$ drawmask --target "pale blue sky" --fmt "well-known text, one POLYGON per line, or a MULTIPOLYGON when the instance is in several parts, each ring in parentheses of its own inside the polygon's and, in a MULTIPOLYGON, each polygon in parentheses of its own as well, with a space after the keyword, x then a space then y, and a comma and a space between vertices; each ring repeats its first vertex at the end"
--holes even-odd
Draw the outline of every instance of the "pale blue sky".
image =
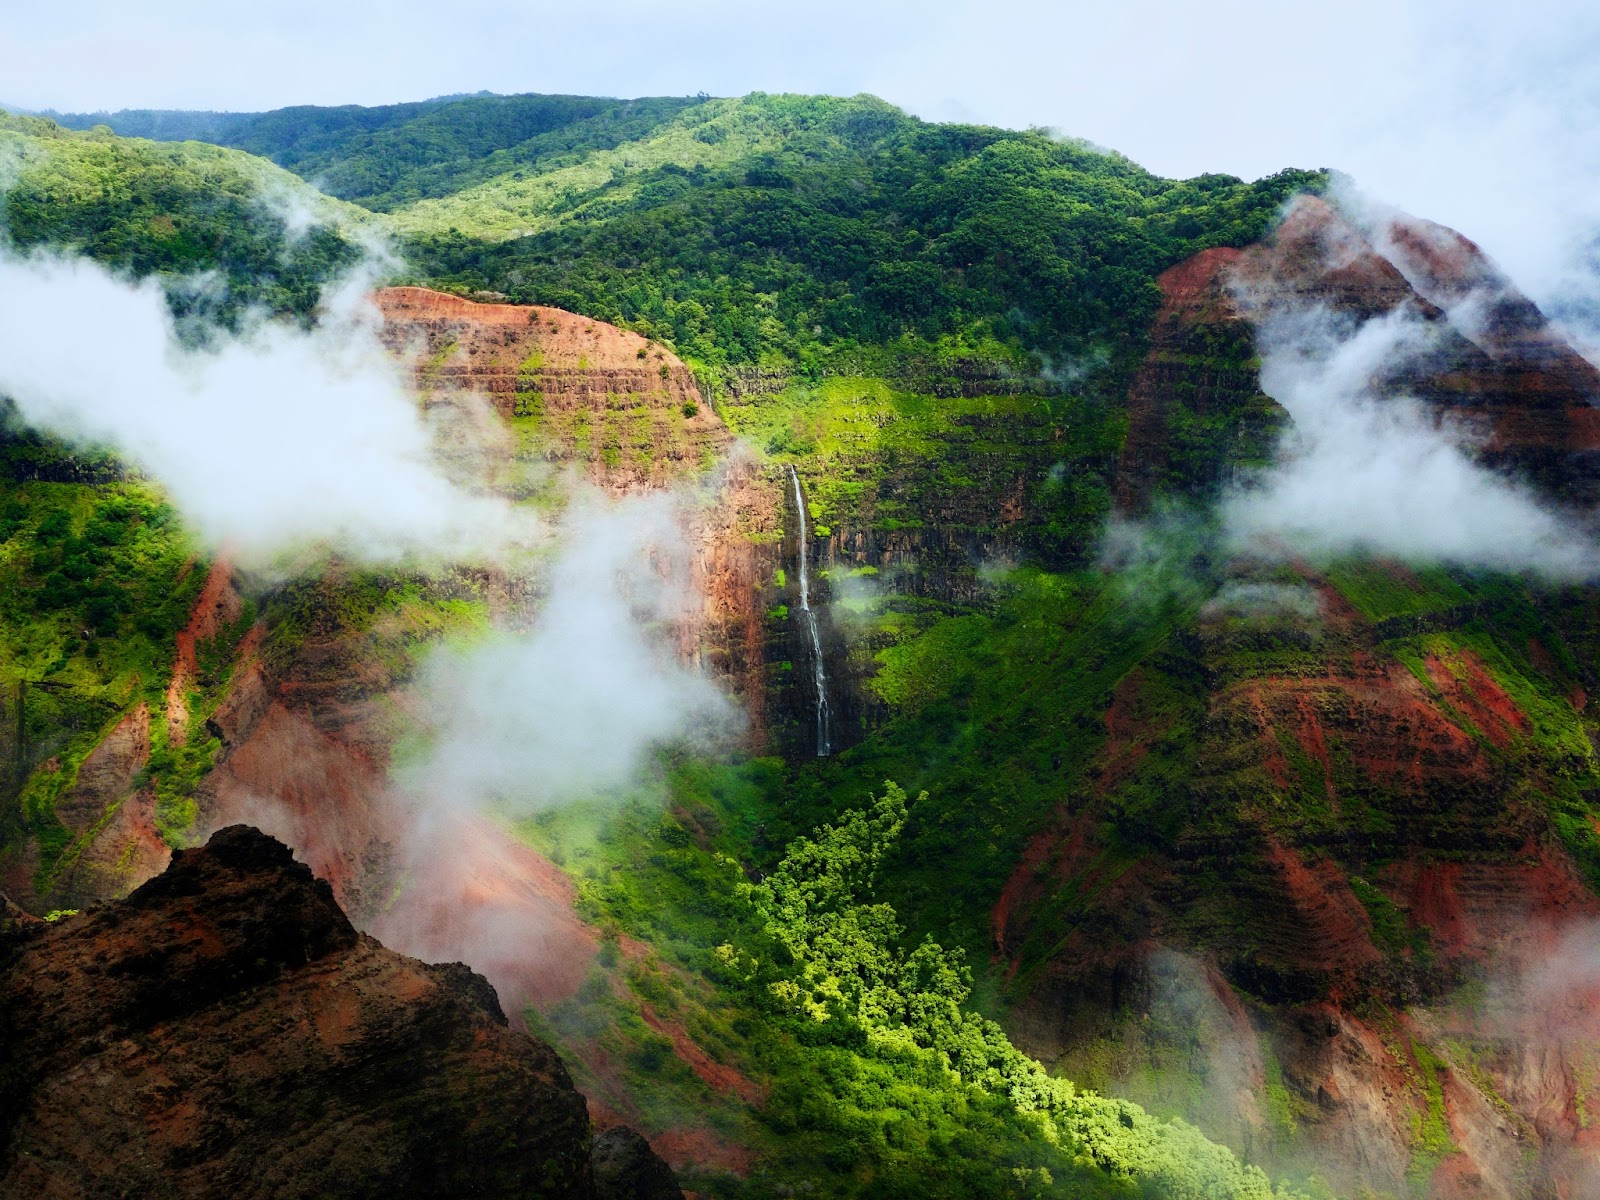
POLYGON ((60 7, 0 0, 0 101, 67 110, 131 107, 258 109, 297 103, 382 103, 478 89, 624 95, 778 91, 873 92, 926 117, 1054 127, 1118 149, 1165 175, 1220 170, 1252 177, 1286 165, 1339 167, 1382 199, 1450 223, 1480 240, 1542 296, 1573 284, 1579 232, 1600 228, 1600 6, 1563 0, 1424 2, 1417 0, 1359 0, 1314 4, 1246 0, 1041 3, 1022 0, 811 0, 805 4, 734 0, 677 0, 672 4, 470 0, 441 3, 286 0, 246 6, 211 0, 91 0, 60 7))

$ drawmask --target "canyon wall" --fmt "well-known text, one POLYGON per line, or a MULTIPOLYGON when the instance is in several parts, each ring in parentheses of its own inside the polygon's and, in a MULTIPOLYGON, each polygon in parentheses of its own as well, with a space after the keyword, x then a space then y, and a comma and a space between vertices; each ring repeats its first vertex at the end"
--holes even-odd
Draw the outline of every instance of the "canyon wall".
POLYGON ((167 869, 118 902, 47 924, 8 908, 0 921, 0 1195, 77 1197, 118 1194, 257 1197, 482 1195, 621 1198, 642 1176, 652 1180, 651 1197, 682 1194, 647 1149, 633 1148, 632 1163, 614 1163, 614 1148, 592 1160, 585 1102, 551 1047, 511 1029, 488 982, 458 963, 431 966, 395 953, 354 929, 335 903, 331 889, 276 840, 239 825, 218 831, 203 848, 177 852, 167 869))

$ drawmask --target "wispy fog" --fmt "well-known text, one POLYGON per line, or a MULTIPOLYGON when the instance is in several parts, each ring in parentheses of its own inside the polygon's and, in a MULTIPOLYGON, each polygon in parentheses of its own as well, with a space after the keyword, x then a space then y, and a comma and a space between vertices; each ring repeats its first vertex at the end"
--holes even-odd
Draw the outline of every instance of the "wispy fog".
POLYGON ((1470 454, 1471 435, 1410 398, 1378 394, 1375 386, 1428 356, 1437 347, 1438 329, 1407 307, 1361 323, 1319 308, 1267 316, 1258 327, 1262 386, 1294 419, 1279 449, 1279 462, 1248 487, 1228 495, 1222 507, 1225 530, 1236 546, 1320 558, 1358 552, 1397 557, 1411 562, 1450 563, 1538 573, 1556 578, 1585 578, 1600 566, 1591 532, 1545 505, 1532 491, 1476 462, 1470 454))
POLYGON ((425 756, 399 773, 398 786, 420 809, 499 809, 525 813, 577 797, 612 791, 630 784, 655 748, 671 740, 714 742, 733 727, 733 707, 707 677, 678 661, 675 631, 690 611, 689 562, 672 496, 659 494, 614 501, 585 491, 562 519, 561 546, 541 579, 547 589, 528 631, 498 633, 470 648, 441 647, 430 657, 418 682, 428 746, 425 756))
POLYGON ((11 397, 28 423, 70 439, 107 446, 161 483, 207 544, 245 561, 267 561, 312 542, 363 561, 489 553, 517 536, 520 526, 508 504, 449 480, 436 454, 438 437, 420 415, 404 367, 384 352, 377 338, 378 317, 364 298, 372 278, 363 270, 327 294, 321 318, 312 330, 261 320, 236 337, 219 336, 204 350, 180 344, 162 290, 153 282, 131 283, 84 259, 0 252, 0 392, 11 397))
POLYGON ((658 494, 615 501, 585 491, 562 521, 561 543, 541 580, 546 590, 526 631, 498 633, 469 647, 437 647, 416 682, 410 702, 422 719, 422 751, 394 772, 387 821, 397 879, 393 902, 369 916, 371 927, 389 946, 432 960, 460 959, 487 975, 513 1013, 575 970, 581 977, 594 937, 571 915, 557 871, 502 832, 500 821, 577 800, 611 800, 647 781, 662 749, 674 745, 712 749, 738 728, 737 709, 704 673, 685 664, 677 652, 691 600, 688 554, 673 496, 658 494))

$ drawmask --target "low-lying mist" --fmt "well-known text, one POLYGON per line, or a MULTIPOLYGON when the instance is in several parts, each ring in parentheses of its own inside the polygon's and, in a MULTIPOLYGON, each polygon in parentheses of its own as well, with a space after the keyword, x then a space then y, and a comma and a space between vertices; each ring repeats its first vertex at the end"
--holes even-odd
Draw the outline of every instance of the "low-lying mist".
POLYGON ((497 632, 471 646, 440 646, 430 654, 411 690, 419 725, 419 746, 393 773, 389 801, 397 887, 394 902, 371 917, 373 930, 389 945, 426 958, 460 958, 487 975, 513 1008, 540 992, 542 973, 567 971, 585 952, 585 931, 552 898, 550 868, 499 829, 504 821, 574 801, 613 803, 648 779, 666 746, 715 749, 739 729, 739 712, 705 674, 679 657, 680 632, 694 615, 688 556, 676 497, 662 493, 614 501, 584 489, 561 522, 558 550, 538 576, 544 591, 525 630, 497 632))
POLYGON ((161 288, 155 281, 129 282, 82 258, 0 251, 0 388, 32 426, 74 442, 105 446, 162 484, 208 547, 257 566, 318 543, 359 561, 459 558, 488 555, 527 534, 527 525, 504 501, 451 480, 438 456, 439 435, 420 415, 404 366, 384 351, 377 338, 379 318, 364 298, 374 279, 366 268, 327 290, 317 323, 311 329, 258 319, 237 336, 219 332, 200 348, 180 340, 161 288))
POLYGON ((1224 498, 1221 509, 1226 540, 1235 547, 1319 560, 1352 554, 1388 556, 1416 563, 1450 563, 1569 579, 1592 578, 1600 564, 1592 532, 1547 505, 1531 489, 1473 460, 1473 436, 1466 428, 1437 417, 1415 398, 1380 394, 1378 387, 1438 352, 1439 328, 1408 307, 1360 322, 1320 307, 1265 316, 1257 327, 1262 389, 1285 408, 1293 421, 1279 445, 1277 463, 1224 498))
POLYGON ((624 788, 655 747, 690 737, 714 745, 730 730, 735 715, 727 700, 705 675, 682 664, 675 653, 675 629, 692 614, 687 554, 673 497, 665 493, 614 501, 587 490, 578 494, 561 522, 559 551, 539 575, 545 593, 526 632, 499 632, 468 648, 440 647, 427 660, 418 680, 427 750, 397 773, 397 787, 423 809, 443 807, 528 812, 575 798, 624 788))

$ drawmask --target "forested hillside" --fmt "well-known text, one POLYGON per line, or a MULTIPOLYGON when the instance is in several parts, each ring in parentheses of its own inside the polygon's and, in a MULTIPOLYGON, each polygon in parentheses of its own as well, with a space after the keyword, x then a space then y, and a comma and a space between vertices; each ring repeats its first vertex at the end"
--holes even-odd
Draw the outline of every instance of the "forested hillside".
MULTIPOLYGON (((133 113, 0 118, 6 229, 19 248, 58 247, 164 283, 178 314, 248 326, 264 310, 309 322, 322 287, 388 239, 386 327, 429 411, 460 390, 488 397, 515 503, 560 516, 558 469, 619 495, 670 487, 698 497, 686 524, 708 613, 676 646, 738 697, 745 732, 718 745, 670 745, 631 787, 506 819, 515 841, 474 894, 491 912, 520 886, 554 956, 544 966, 483 964, 507 1007, 560 1050, 597 1118, 640 1127, 701 1194, 887 1196, 1514 1196, 1577 1179, 1596 1075, 1582 1036, 1505 1022, 1484 996, 1511 994, 1497 946, 1548 947, 1600 907, 1598 607, 1583 581, 1385 555, 1242 552, 1222 538, 1217 502, 1276 460, 1289 413, 1263 390, 1255 305, 1320 304, 1349 322, 1420 313, 1437 340, 1388 390, 1481 426, 1475 450, 1541 502, 1576 511, 1593 454, 1591 370, 1507 283, 1487 332, 1453 313, 1448 289, 1491 277, 1476 250, 1403 257, 1420 224, 1371 237, 1321 202, 1325 172, 1164 180, 1115 153, 1048 133, 922 122, 877 99, 759 95, 735 98, 458 97, 380 108, 293 108, 258 114, 133 113)), ((482 572, 326 564, 299 580, 212 570, 155 482, 128 475, 114 454, 30 431, 10 411, 0 437, 0 683, 38 685, 12 739, 3 886, 42 913, 118 895, 238 797, 288 806, 358 925, 387 932, 407 892, 372 812, 423 734, 405 722, 428 655, 536 614, 544 582, 482 572), (297 758, 330 782, 311 801, 297 758), (126 832, 144 802, 155 834, 126 832), (126 759, 120 791, 96 782, 126 759)))

